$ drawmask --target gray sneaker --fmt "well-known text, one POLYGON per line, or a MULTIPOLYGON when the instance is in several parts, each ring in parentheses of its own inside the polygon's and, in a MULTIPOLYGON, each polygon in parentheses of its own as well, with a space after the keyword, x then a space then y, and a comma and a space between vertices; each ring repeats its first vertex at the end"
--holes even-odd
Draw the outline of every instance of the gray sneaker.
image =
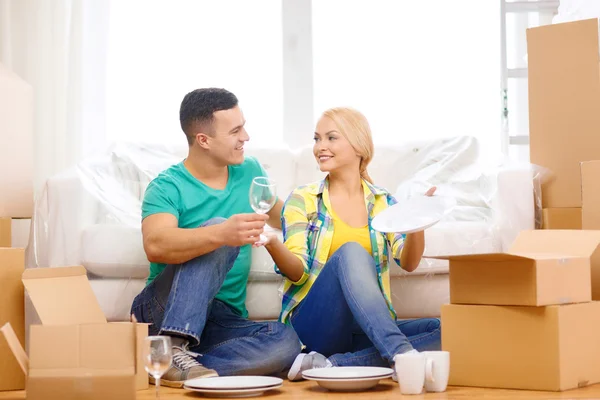
POLYGON ((307 354, 303 353, 299 354, 296 358, 288 373, 288 379, 291 381, 295 381, 303 379, 302 372, 308 370, 318 368, 328 368, 333 366, 326 357, 319 353, 313 351, 307 354))
MULTIPOLYGON (((185 346, 179 347, 174 345, 172 349, 173 355, 172 367, 161 377, 160 383, 161 385, 175 388, 181 388, 186 380, 196 378, 202 378, 217 377, 218 375, 216 371, 205 367, 194 358, 198 356, 198 354, 187 350, 185 346)), ((150 375, 150 383, 155 385, 155 379, 150 375)))

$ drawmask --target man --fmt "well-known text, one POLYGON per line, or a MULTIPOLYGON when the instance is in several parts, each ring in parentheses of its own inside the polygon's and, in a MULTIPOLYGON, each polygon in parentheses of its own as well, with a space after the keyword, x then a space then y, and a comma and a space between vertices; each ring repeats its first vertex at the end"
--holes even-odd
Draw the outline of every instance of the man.
POLYGON ((244 127, 245 120, 235 95, 223 89, 196 89, 184 97, 180 110, 180 122, 189 144, 188 158, 160 173, 148 186, 142 206, 142 228, 144 248, 151 265, 147 286, 133 301, 132 312, 139 321, 151 324, 150 333, 170 336, 173 344, 173 365, 160 380, 166 386, 181 387, 186 379, 221 375, 278 374, 287 370, 300 351, 300 342, 293 329, 278 322, 256 322, 248 320, 245 304, 247 281, 251 264, 251 246, 258 241, 265 223, 280 229, 281 199, 266 216, 254 213, 249 204, 249 188, 254 177, 267 175, 260 164, 252 157, 245 158, 243 148, 249 137, 244 127))

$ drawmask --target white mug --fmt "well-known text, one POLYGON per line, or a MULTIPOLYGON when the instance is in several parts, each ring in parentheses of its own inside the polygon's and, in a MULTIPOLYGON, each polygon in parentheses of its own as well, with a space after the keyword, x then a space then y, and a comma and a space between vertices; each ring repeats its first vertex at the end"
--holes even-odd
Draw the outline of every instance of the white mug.
POLYGON ((446 390, 449 378, 450 362, 450 354, 446 351, 427 351, 420 354, 424 354, 429 363, 431 360, 431 379, 425 379, 425 389, 429 392, 443 392, 446 390))
POLYGON ((433 360, 426 357, 424 353, 406 353, 394 356, 395 369, 401 393, 410 395, 423 393, 424 384, 426 380, 433 380, 432 370, 433 368, 433 360))

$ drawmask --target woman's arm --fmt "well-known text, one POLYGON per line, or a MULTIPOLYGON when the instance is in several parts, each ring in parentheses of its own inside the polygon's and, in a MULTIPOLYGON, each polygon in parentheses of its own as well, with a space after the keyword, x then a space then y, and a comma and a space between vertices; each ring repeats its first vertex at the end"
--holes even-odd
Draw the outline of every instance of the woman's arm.
POLYGON ((267 234, 268 240, 265 246, 276 264, 277 269, 293 283, 296 285, 302 285, 307 280, 309 275, 308 264, 308 227, 309 225, 306 213, 305 201, 302 195, 294 191, 286 201, 283 206, 281 214, 281 226, 284 238, 284 243, 280 242, 276 235, 272 234, 267 234))
MULTIPOLYGON (((401 235, 397 234, 389 234, 388 238, 392 244, 392 249, 395 260, 399 260, 399 264, 405 271, 410 272, 414 271, 419 265, 423 255, 425 246, 425 238, 424 231, 420 231, 411 234, 407 234, 403 241, 399 240, 401 235)), ((432 196, 436 190, 436 187, 431 187, 425 194, 425 196, 432 196)), ((396 204, 396 200, 390 196, 388 203, 396 204)))
POLYGON ((302 261, 287 248, 286 245, 280 242, 277 236, 273 235, 266 244, 265 247, 270 254, 281 273, 291 281, 296 283, 302 280, 305 271, 302 261))
POLYGON ((421 260, 424 250, 425 244, 424 231, 416 232, 415 233, 407 234, 404 243, 402 250, 401 248, 400 263, 401 267, 408 272, 414 271, 418 266, 421 260))

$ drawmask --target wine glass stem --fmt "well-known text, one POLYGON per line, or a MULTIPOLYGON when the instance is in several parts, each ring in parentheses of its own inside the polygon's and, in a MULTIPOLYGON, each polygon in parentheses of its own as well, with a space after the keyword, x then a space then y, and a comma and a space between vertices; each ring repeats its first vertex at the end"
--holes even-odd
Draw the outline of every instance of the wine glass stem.
POLYGON ((156 400, 159 400, 160 398, 159 390, 160 386, 160 377, 156 377, 155 379, 156 395, 156 400))

